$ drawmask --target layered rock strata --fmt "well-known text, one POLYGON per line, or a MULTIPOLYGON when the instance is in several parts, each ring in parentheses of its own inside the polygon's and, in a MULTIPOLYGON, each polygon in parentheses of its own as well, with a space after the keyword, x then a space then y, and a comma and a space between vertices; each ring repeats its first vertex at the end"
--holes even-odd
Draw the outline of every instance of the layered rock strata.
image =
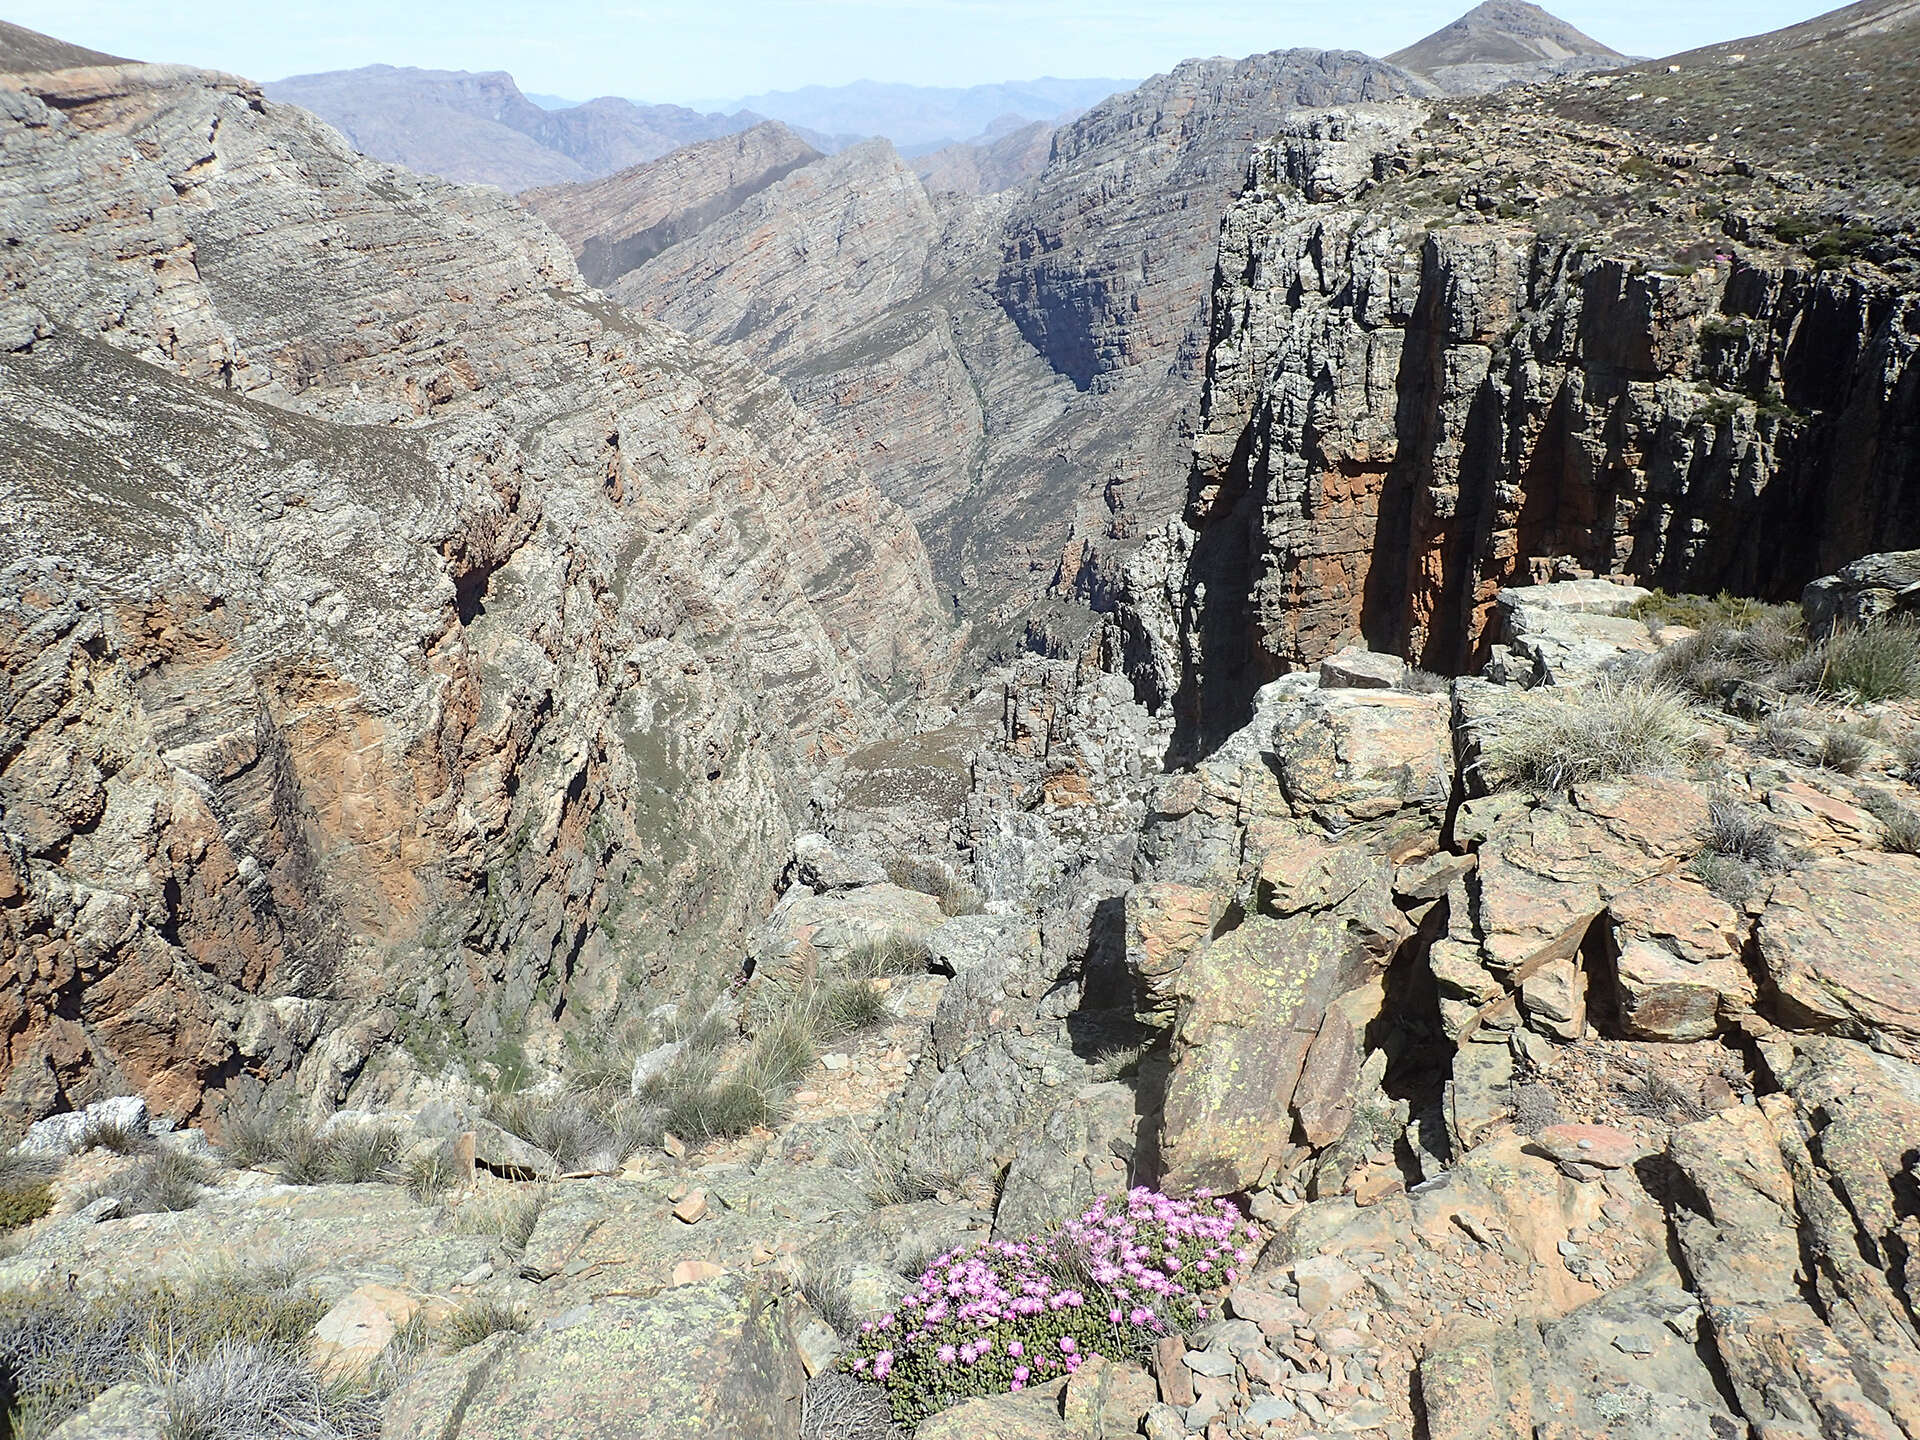
POLYGON ((500 195, 460 189, 366 161, 321 124, 230 76, 123 64, 8 76, 0 95, 5 114, 4 492, 12 554, 5 581, 7 716, 0 762, 8 1109, 30 1116, 131 1087, 180 1118, 293 1072, 323 1107, 342 1100, 373 1053, 476 1061, 618 1004, 649 1005, 686 988, 765 903, 801 801, 801 764, 872 738, 887 709, 941 674, 944 627, 913 527, 763 374, 603 303, 550 234, 500 195))

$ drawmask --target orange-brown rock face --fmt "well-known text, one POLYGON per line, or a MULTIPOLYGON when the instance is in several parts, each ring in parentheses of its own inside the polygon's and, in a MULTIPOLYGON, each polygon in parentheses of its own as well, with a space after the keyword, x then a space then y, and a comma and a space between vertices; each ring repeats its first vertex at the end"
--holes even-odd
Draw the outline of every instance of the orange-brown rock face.
POLYGON ((7 1110, 28 1115, 131 1086, 180 1117, 290 1075, 324 1104, 361 1085, 405 1083, 366 1064, 391 1041, 477 1056, 612 1004, 671 998, 767 904, 810 763, 876 735, 888 701, 940 682, 951 645, 914 528, 764 375, 599 302, 549 233, 503 197, 426 180, 349 153, 331 131, 232 78, 159 66, 102 67, 0 77, 7 291, 0 307, 0 499, 10 546, 0 573, 0 960, 7 1110))

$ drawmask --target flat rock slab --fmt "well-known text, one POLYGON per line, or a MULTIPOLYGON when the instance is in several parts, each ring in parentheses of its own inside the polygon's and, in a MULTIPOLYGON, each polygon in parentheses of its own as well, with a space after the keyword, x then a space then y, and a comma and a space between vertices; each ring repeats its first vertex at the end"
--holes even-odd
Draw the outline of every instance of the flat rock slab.
POLYGON ((418 1294, 443 1293, 490 1257, 493 1240, 447 1229, 441 1207, 420 1205, 396 1186, 369 1184, 212 1191, 193 1210, 95 1223, 77 1215, 42 1230, 20 1254, 0 1264, 0 1290, 39 1284, 71 1284, 84 1290, 112 1281, 155 1279, 188 1281, 203 1271, 210 1257, 228 1256, 251 1262, 295 1260, 329 1304, 363 1285, 378 1284, 418 1294))
POLYGON ((723 1282, 678 1288, 644 1300, 610 1299, 557 1315, 500 1353, 492 1365, 472 1380, 471 1398, 458 1422, 457 1440, 662 1440, 671 1437, 725 1437, 729 1440, 797 1440, 806 1377, 799 1356, 769 1296, 757 1287, 723 1282))
POLYGON ((1920 859, 1892 854, 1863 854, 1820 860, 1781 880, 1774 889, 1758 926, 1759 953, 1767 977, 1776 988, 1782 1018, 1798 1028, 1826 1029, 1880 1042, 1911 1059, 1920 1059, 1920 969, 1914 962, 1920 925, 1920 859))

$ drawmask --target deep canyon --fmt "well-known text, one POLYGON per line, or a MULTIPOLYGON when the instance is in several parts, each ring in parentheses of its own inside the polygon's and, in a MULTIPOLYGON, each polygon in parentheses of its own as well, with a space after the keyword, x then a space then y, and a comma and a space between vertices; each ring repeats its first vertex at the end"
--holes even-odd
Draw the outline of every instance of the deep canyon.
POLYGON ((1639 62, 1516 0, 1494 0, 1391 58, 1306 49, 1183 63, 1087 110, 927 152, 650 107, 544 119, 505 76, 342 72, 282 98, 236 75, 118 58, 0 24, 0 1017, 0 1106, 28 1207, 0 1249, 0 1378, 10 1435, 847 1436, 1565 1437, 1920 1437, 1920 644, 1920 44, 1920 3, 1869 0, 1773 34, 1639 62), (1253 1247, 1188 1319, 993 1389, 888 1379, 872 1353, 944 1255, 1045 1234, 1134 1187, 1230 1202, 1253 1247), (299 1262, 299 1370, 361 1388, 308 1430, 189 1430, 193 1349, 54 1386, 27 1364, 42 1296, 190 1284, 209 1251, 299 1262), (195 1168, 178 1205, 137 1198, 164 1157, 195 1168))

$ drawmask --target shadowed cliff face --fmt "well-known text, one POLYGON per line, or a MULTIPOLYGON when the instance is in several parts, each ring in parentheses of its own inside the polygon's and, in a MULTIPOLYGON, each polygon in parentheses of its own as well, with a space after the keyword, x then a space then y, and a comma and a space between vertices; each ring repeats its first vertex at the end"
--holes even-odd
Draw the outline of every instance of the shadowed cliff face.
POLYGON ((7 234, 0 484, 11 550, 0 586, 0 934, 7 1110, 35 1115, 130 1086, 182 1118, 291 1077, 321 1104, 402 1093, 414 1074, 399 1052, 484 1059, 503 1047, 543 1048, 590 1015, 655 1003, 724 979, 731 940, 764 906, 813 762, 876 735, 891 702, 940 681, 947 635, 913 527, 763 374, 601 302, 550 234, 503 197, 428 180, 354 156, 327 127, 231 78, 166 67, 114 66, 10 76, 0 93, 7 234))
POLYGON ((1772 187, 1701 149, 1663 163, 1634 154, 1627 136, 1529 109, 1521 131, 1498 108, 1452 120, 1388 108, 1296 125, 1261 157, 1223 232, 1207 384, 1184 536, 1135 565, 1118 608, 1137 685, 1179 711, 1186 745, 1235 729, 1256 686, 1357 640, 1450 673, 1479 662, 1495 591, 1563 569, 1628 575, 1666 589, 1794 597, 1806 582, 1860 554, 1920 541, 1920 310, 1897 247, 1826 268, 1772 237, 1768 215, 1803 192, 1772 187), (1567 177, 1619 174, 1614 195, 1575 197, 1590 226, 1569 224, 1567 177))

